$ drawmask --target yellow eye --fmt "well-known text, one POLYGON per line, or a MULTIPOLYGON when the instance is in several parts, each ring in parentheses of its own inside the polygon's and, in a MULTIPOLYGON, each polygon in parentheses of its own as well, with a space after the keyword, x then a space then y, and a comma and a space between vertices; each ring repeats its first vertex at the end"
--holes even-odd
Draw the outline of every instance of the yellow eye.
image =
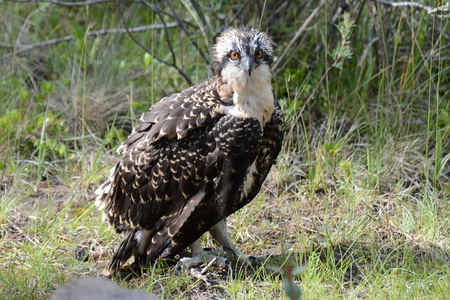
POLYGON ((234 60, 238 59, 239 57, 239 53, 233 51, 233 52, 230 53, 230 58, 234 60))
POLYGON ((258 58, 260 58, 264 55, 263 54, 261 50, 258 50, 255 55, 257 59, 258 58))

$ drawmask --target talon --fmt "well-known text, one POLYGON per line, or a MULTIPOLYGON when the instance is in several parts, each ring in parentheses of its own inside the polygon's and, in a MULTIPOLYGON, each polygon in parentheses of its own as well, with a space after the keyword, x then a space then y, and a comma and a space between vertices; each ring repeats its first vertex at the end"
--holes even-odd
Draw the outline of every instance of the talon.
POLYGON ((175 267, 174 271, 176 275, 178 275, 180 270, 183 269, 187 270, 189 268, 202 263, 202 259, 199 257, 184 257, 179 260, 175 266, 175 267))
POLYGON ((228 268, 228 270, 231 275, 232 278, 234 275, 234 270, 232 265, 230 261, 229 260, 225 260, 227 261, 225 262, 228 268))
POLYGON ((255 262, 257 259, 255 256, 251 255, 247 257, 251 262, 255 262))
POLYGON ((239 255, 235 250, 236 249, 232 249, 232 248, 227 246, 223 246, 222 249, 225 251, 231 252, 234 257, 234 259, 236 259, 240 256, 239 255))
POLYGON ((179 275, 179 271, 181 270, 182 266, 181 261, 178 261, 175 266, 174 269, 174 273, 175 275, 179 275))
POLYGON ((201 264, 206 262, 207 264, 206 269, 210 267, 211 265, 215 265, 220 268, 229 267, 231 266, 231 262, 227 259, 223 257, 217 256, 209 255, 205 255, 192 257, 185 257, 180 259, 175 266, 174 270, 175 274, 178 274, 181 269, 185 269, 186 270, 192 267, 197 266, 201 264))

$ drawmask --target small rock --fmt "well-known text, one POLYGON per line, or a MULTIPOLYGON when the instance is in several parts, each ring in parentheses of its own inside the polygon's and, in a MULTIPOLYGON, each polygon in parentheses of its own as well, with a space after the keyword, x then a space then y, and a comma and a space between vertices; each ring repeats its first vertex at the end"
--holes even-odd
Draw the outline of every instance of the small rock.
POLYGON ((51 298, 51 300, 109 300, 119 299, 136 300, 157 300, 161 299, 150 293, 145 293, 133 290, 126 290, 114 284, 110 281, 100 277, 87 277, 73 280, 57 289, 51 298))

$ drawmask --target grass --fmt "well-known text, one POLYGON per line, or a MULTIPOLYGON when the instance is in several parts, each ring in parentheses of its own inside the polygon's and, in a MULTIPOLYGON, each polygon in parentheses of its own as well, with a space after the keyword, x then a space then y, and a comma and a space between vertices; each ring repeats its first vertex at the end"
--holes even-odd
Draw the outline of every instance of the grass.
MULTIPOLYGON (((326 4, 300 41, 291 58, 274 77, 274 91, 285 111, 288 128, 283 149, 261 192, 252 203, 230 217, 228 221, 232 238, 245 254, 274 254, 267 266, 251 270, 237 269, 234 277, 228 276, 226 270, 211 268, 202 280, 189 274, 175 275, 172 267, 159 263, 149 266, 146 275, 129 279, 113 278, 116 283, 125 287, 154 293, 164 299, 193 299, 212 298, 235 299, 282 299, 285 295, 282 276, 273 269, 305 266, 303 273, 292 278, 301 287, 304 299, 406 298, 441 299, 450 296, 450 166, 450 119, 448 19, 433 18, 419 10, 388 9, 370 1, 362 5, 351 2, 350 9, 355 23, 346 39, 352 55, 344 55, 336 68, 328 69, 336 58, 333 53, 343 39, 331 22, 337 4, 326 4), (310 95, 318 85, 317 94, 310 95)), ((7 45, 36 43, 46 39, 74 34, 75 42, 56 44, 2 61, 0 68, 0 246, 0 299, 47 299, 57 288, 73 278, 99 275, 121 239, 102 223, 100 214, 94 207, 94 190, 108 175, 109 168, 118 160, 115 150, 130 131, 135 120, 153 101, 189 86, 175 70, 149 57, 123 33, 86 39, 88 30, 122 27, 119 13, 113 3, 73 9, 47 4, 31 5, 4 3, 0 8, 3 32, 0 57, 12 51, 7 45)), ((290 7, 276 7, 275 3, 261 1, 257 9, 246 7, 243 15, 253 23, 269 29, 277 46, 276 56, 280 55, 293 35, 314 8, 314 4, 292 3, 290 7)), ((185 2, 173 5, 180 16, 196 24, 202 20, 201 11, 205 14, 207 34, 196 33, 191 37, 205 53, 209 32, 224 24, 231 8, 219 3, 200 3, 200 12, 185 2)), ((196 83, 212 74, 197 51, 186 51, 193 44, 182 34, 171 28, 169 35, 179 64, 196 83)), ((134 35, 151 46, 155 54, 170 61, 165 33, 155 30, 134 35)), ((161 22, 158 16, 134 4, 123 10, 134 26, 161 22)), ((213 241, 205 235, 205 246, 214 247, 213 241)))

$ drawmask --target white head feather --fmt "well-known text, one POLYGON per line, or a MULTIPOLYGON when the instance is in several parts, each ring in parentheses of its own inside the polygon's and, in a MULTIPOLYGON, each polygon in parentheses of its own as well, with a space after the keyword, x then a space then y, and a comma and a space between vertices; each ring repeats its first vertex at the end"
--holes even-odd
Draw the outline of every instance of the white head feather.
POLYGON ((272 61, 273 55, 273 49, 270 41, 266 33, 253 29, 240 29, 230 28, 222 33, 213 49, 214 53, 214 63, 220 87, 233 94, 233 107, 227 111, 237 117, 253 117, 258 119, 264 124, 270 120, 274 107, 274 99, 271 84, 271 74, 269 65, 272 61))

